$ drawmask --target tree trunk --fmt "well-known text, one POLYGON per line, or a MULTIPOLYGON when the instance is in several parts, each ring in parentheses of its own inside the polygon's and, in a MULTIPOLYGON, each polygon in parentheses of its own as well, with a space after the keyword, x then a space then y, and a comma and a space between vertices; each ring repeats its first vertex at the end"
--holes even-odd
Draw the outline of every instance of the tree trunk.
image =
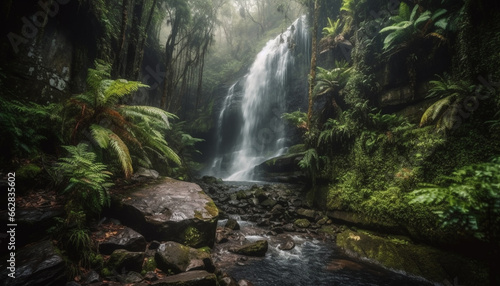
POLYGON ((311 127, 311 124, 313 108, 313 92, 316 79, 317 43, 318 20, 319 12, 319 7, 318 0, 315 0, 314 5, 313 31, 312 32, 312 49, 311 64, 309 80, 308 108, 307 119, 307 127, 308 131, 311 127))
POLYGON ((144 0, 135 0, 134 5, 133 19, 132 20, 131 34, 128 47, 127 60, 128 63, 127 68, 127 78, 134 80, 138 79, 139 75, 139 45, 142 36, 142 17, 144 5, 144 0))
POLYGON ((181 21, 180 16, 176 11, 175 19, 173 21, 171 33, 168 38, 166 43, 165 50, 165 64, 167 72, 167 77, 165 80, 164 89, 160 104, 160 107, 165 110, 168 110, 168 102, 170 98, 172 91, 172 80, 173 82, 172 75, 173 75, 172 70, 172 64, 173 54, 176 43, 176 38, 179 31, 181 21))
POLYGON ((124 77, 126 68, 126 40, 128 17, 128 11, 127 9, 129 0, 122 0, 122 12, 121 31, 120 40, 117 54, 116 59, 116 70, 118 74, 118 77, 124 77))

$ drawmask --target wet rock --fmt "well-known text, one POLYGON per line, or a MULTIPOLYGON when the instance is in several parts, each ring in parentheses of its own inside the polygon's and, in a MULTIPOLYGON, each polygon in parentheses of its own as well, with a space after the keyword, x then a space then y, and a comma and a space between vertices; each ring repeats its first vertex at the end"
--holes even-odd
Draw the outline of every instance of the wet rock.
POLYGON ((270 198, 267 199, 261 203, 261 207, 262 206, 266 208, 269 208, 270 209, 274 207, 277 203, 276 201, 270 198))
POLYGON ((149 248, 151 250, 155 250, 159 248, 157 247, 159 247, 161 243, 155 240, 154 240, 150 243, 149 248))
POLYGON ((236 220, 232 218, 229 218, 225 225, 226 228, 233 230, 240 230, 240 226, 236 220))
POLYGON ((202 178, 202 182, 206 183, 207 184, 213 185, 215 184, 219 184, 223 181, 221 179, 211 176, 203 176, 202 178))
POLYGON ((229 236, 231 232, 231 230, 226 228, 220 227, 217 229, 216 236, 216 243, 220 244, 221 243, 225 243, 229 241, 229 236))
POLYGON ((295 243, 291 237, 289 236, 284 236, 286 237, 282 237, 278 246, 279 249, 287 251, 288 250, 293 250, 291 249, 295 248, 295 243))
POLYGON ((295 220, 294 224, 296 227, 304 229, 304 228, 308 228, 311 224, 309 220, 307 219, 299 219, 295 220))
POLYGON ((260 257, 265 255, 268 249, 268 244, 267 240, 258 240, 258 241, 244 245, 240 246, 233 247, 229 249, 230 252, 243 255, 250 256, 255 256, 260 257))
MULTIPOLYGON (((16 209, 16 222, 18 227, 16 229, 16 248, 21 247, 33 242, 43 240, 46 235, 46 230, 54 226, 55 222, 54 217, 63 216, 64 210, 62 206, 60 207, 56 206, 54 207, 48 207, 16 209)), ((8 224, 8 213, 5 209, 0 212, 0 223, 4 225, 8 224)))
POLYGON ((334 259, 327 265, 326 269, 330 271, 336 271, 345 269, 354 270, 362 270, 363 266, 353 261, 342 259, 334 259))
POLYGON ((157 275, 154 271, 148 271, 144 276, 144 280, 152 282, 157 281, 159 279, 157 275))
POLYGON ((65 264, 62 258, 57 252, 51 241, 42 241, 27 246, 18 250, 15 257, 15 278, 13 279, 7 275, 10 273, 6 260, 2 264, 3 266, 0 273, 0 277, 4 277, 0 283, 0 285, 10 285, 14 286, 21 285, 46 285, 51 286, 64 285, 67 280, 66 277, 65 264))
POLYGON ((296 231, 295 230, 295 228, 293 223, 287 223, 289 224, 285 224, 283 227, 284 230, 290 232, 296 231))
POLYGON ((165 178, 158 183, 138 188, 120 199, 114 197, 111 212, 128 225, 141 233, 148 240, 162 240, 174 241, 194 247, 213 247, 219 212, 213 201, 207 196, 197 184, 175 180, 170 178, 165 178))
POLYGON ((174 275, 168 276, 162 279, 152 283, 151 285, 160 286, 171 286, 169 285, 176 286, 217 286, 217 279, 215 274, 207 272, 208 271, 199 270, 197 271, 192 271, 178 274, 174 275))
POLYGON ((85 280, 85 283, 87 284, 96 283, 94 282, 99 282, 100 278, 100 275, 94 270, 92 270, 87 276, 85 280))
POLYGON ((301 208, 296 211, 299 216, 312 219, 314 220, 316 217, 317 216, 317 212, 315 210, 309 209, 308 209, 301 208))
POLYGON ((127 284, 131 284, 135 285, 138 283, 139 283, 144 280, 144 279, 141 274, 137 273, 138 272, 130 271, 132 272, 128 272, 125 276, 122 277, 123 280, 120 282, 127 284))
POLYGON ((238 283, 231 277, 223 277, 219 282, 220 286, 238 286, 238 283))
POLYGON ((238 282, 238 286, 254 286, 254 284, 247 280, 243 279, 238 282))
POLYGON ((146 241, 143 236, 132 229, 127 227, 123 228, 125 229, 119 230, 117 234, 109 237, 99 244, 99 249, 100 253, 108 255, 114 251, 118 249, 123 249, 134 252, 141 252, 145 251, 146 247, 146 241))
POLYGON ((211 272, 215 270, 210 254, 201 250, 195 249, 172 241, 168 241, 160 246, 155 255, 155 260, 159 269, 167 273, 170 271, 174 273, 178 273, 195 270, 205 270, 211 272))
POLYGON ((139 272, 142 270, 142 266, 144 259, 144 252, 132 252, 122 249, 118 249, 113 252, 110 257, 107 263, 107 268, 111 270, 113 269, 120 273, 125 273, 129 271, 135 271, 139 272))
POLYGON ((139 167, 139 169, 135 171, 132 177, 133 180, 141 181, 144 180, 153 179, 157 179, 159 178, 159 174, 158 171, 150 169, 142 168, 144 167, 139 167))

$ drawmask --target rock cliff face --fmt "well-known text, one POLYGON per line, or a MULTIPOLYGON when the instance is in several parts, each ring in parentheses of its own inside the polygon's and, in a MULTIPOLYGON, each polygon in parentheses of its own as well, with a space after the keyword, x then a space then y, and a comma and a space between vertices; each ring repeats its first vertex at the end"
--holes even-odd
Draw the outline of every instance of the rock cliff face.
MULTIPOLYGON (((96 59, 113 63, 113 76, 138 81, 137 72, 131 74, 130 70, 138 71, 142 65, 142 59, 133 61, 128 58, 126 49, 130 43, 139 41, 133 38, 135 34, 129 33, 124 36, 120 33, 123 23, 121 19, 123 11, 129 11, 127 26, 129 30, 134 13, 134 8, 138 8, 135 1, 124 1, 126 6, 116 5, 115 1, 55 0, 51 1, 7 1, 3 3, 2 18, 0 22, 0 60, 2 64, 0 74, 6 75, 4 82, 5 90, 13 91, 6 95, 40 103, 57 102, 65 99, 72 94, 81 93, 85 88, 85 82, 88 68, 92 68, 96 59)), ((138 5, 144 5, 144 1, 138 5)))
POLYGON ((14 1, 11 5, 3 24, 2 38, 5 39, 0 47, 3 72, 10 77, 4 82, 8 90, 12 90, 26 98, 41 103, 59 101, 69 94, 83 91, 87 68, 92 66, 93 61, 97 55, 97 39, 102 28, 100 27, 96 18, 85 6, 80 6, 79 1, 57 0, 50 5, 43 2, 32 1, 28 4, 24 2, 14 1))

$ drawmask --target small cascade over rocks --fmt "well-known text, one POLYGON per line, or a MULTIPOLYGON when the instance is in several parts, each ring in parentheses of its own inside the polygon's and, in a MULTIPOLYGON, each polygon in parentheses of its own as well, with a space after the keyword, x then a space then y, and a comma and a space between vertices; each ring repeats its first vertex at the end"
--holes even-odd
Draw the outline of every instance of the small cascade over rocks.
POLYGON ((217 123, 215 155, 208 174, 232 181, 251 181, 253 177, 253 167, 270 158, 281 155, 287 148, 287 136, 284 123, 281 117, 283 113, 295 110, 302 104, 299 100, 292 98, 297 91, 293 90, 299 78, 307 85, 307 75, 299 72, 300 67, 308 64, 310 51, 309 34, 305 15, 295 21, 288 29, 267 43, 257 56, 248 73, 241 79, 230 87, 221 108, 217 123), (239 107, 237 111, 231 111, 235 106, 239 107), (297 77, 298 72, 301 76, 297 77))

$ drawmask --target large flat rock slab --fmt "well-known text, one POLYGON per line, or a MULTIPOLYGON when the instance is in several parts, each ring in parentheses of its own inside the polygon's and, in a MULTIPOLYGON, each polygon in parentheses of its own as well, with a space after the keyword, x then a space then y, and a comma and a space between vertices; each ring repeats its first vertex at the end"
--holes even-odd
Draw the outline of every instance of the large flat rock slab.
POLYGON ((114 197, 111 215, 119 218, 123 224, 127 225, 144 235, 147 240, 173 241, 193 247, 213 247, 219 212, 212 199, 206 195, 199 185, 192 183, 180 181, 169 178, 164 178, 155 183, 140 187, 125 194, 120 194, 121 198, 114 197))

